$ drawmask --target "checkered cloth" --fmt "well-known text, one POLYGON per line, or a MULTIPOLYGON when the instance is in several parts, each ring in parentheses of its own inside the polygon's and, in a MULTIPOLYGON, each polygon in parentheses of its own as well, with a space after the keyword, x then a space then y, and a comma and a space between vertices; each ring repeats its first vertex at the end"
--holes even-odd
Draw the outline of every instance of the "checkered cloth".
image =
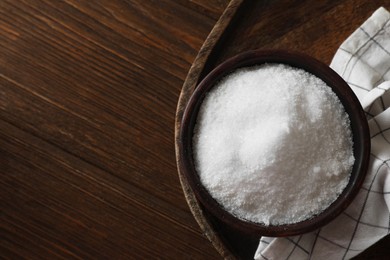
POLYGON ((350 206, 339 216, 329 224, 313 232, 293 237, 281 238, 262 237, 254 258, 256 259, 348 259, 355 256, 385 236, 390 233, 390 218, 389 214, 390 204, 390 95, 390 83, 390 14, 384 8, 380 8, 341 45, 330 66, 346 80, 357 96, 366 112, 367 119, 369 123, 371 139, 371 154, 369 171, 362 188, 350 206))

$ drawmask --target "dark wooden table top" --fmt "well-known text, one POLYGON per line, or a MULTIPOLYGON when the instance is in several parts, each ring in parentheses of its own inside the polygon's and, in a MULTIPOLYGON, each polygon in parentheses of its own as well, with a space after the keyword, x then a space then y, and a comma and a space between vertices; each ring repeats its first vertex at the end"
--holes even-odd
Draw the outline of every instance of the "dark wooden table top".
POLYGON ((186 203, 177 174, 174 147, 174 119, 178 97, 187 72, 204 40, 225 8, 227 1, 190 1, 164 0, 154 1, 134 0, 130 1, 112 0, 98 1, 0 0, 0 251, 0 257, 52 258, 122 258, 149 259, 159 257, 166 259, 183 259, 190 255, 196 258, 219 258, 218 254, 201 232, 186 203))
MULTIPOLYGON (((220 259, 219 255, 204 235, 193 217, 184 197, 177 173, 174 144, 175 111, 181 88, 190 67, 208 34, 228 4, 229 0, 99 0, 90 1, 68 0, 59 1, 43 0, 0 0, 0 258, 56 259, 60 258, 94 259, 189 259, 220 259)), ((260 22, 259 27, 246 31, 248 37, 261 28, 268 28, 261 43, 266 47, 274 46, 271 38, 294 44, 292 31, 275 31, 260 22)), ((352 1, 344 1, 317 4, 329 13, 350 5, 352 1)), ((331 48, 327 51, 315 55, 328 63, 335 50, 331 48)), ((275 15, 277 21, 276 26, 286 22, 276 11, 262 13, 263 17, 275 15)), ((302 11, 302 33, 306 20, 315 19, 302 11)), ((311 43, 313 55, 321 42, 318 34, 318 40, 311 43)), ((335 47, 345 35, 338 35, 336 30, 335 47)), ((367 12, 359 15, 361 22, 371 14, 367 12)), ((231 40, 231 45, 246 46, 237 40, 231 40)), ((286 10, 286 6, 275 4, 275 8, 286 10)))

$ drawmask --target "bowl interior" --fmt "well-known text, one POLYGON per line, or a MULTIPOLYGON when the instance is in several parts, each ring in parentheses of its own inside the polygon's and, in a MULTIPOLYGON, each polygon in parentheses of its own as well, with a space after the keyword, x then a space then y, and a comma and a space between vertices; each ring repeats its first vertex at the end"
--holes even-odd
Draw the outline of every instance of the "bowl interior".
POLYGON ((181 170, 183 171, 198 200, 216 217, 230 226, 245 233, 266 236, 290 236, 305 233, 316 229, 328 223, 338 215, 350 204, 362 185, 368 167, 370 150, 370 140, 368 127, 364 112, 357 98, 346 82, 335 72, 331 68, 315 59, 303 54, 289 51, 277 50, 258 50, 243 53, 228 60, 217 67, 205 77, 195 90, 188 103, 184 112, 181 124, 179 148, 181 170), (326 210, 310 219, 298 223, 274 226, 267 226, 262 224, 241 220, 223 209, 211 196, 201 182, 195 169, 192 152, 192 143, 193 131, 196 121, 198 112, 204 98, 209 90, 222 78, 238 68, 260 65, 266 63, 281 63, 306 70, 321 79, 330 86, 340 100, 349 116, 353 138, 353 151, 355 159, 349 183, 340 196, 326 210))

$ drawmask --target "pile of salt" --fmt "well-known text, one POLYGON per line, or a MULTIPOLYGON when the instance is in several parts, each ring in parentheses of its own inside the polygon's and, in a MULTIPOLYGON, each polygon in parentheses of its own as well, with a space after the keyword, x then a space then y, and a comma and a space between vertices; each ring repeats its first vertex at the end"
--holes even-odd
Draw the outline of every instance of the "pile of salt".
POLYGON ((239 69, 223 79, 209 92, 203 102, 198 115, 193 141, 193 147, 195 166, 203 184, 212 196, 228 211, 239 218, 268 225, 279 225, 299 222, 309 218, 323 211, 335 200, 347 185, 354 160, 352 146, 352 141, 349 118, 336 95, 322 80, 303 70, 280 64, 267 64, 249 68, 239 69))

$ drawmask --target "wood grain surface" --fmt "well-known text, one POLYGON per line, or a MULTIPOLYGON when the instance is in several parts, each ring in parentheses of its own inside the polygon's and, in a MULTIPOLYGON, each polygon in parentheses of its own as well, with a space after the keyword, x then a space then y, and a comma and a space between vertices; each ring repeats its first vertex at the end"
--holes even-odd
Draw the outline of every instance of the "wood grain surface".
POLYGON ((202 233, 187 206, 177 174, 173 143, 175 110, 179 94, 187 72, 203 42, 226 6, 228 1, 184 1, 170 0, 152 1, 134 0, 130 1, 112 0, 100 1, 0 0, 0 258, 59 259, 65 258, 88 259, 184 259, 190 256, 196 259, 218 259, 219 255, 202 233))

